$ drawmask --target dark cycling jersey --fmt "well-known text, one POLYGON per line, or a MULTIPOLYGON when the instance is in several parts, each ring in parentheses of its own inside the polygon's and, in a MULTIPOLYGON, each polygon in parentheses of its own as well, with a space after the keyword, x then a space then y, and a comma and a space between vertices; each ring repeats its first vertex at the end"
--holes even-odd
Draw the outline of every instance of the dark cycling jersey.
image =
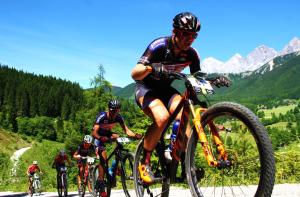
MULTIPOLYGON (((200 61, 197 53, 195 49, 191 47, 187 50, 181 51, 176 57, 173 51, 172 37, 164 37, 155 40, 149 45, 144 53, 138 62, 145 65, 160 63, 164 64, 167 70, 172 71, 181 72, 185 67, 190 66, 190 73, 194 73, 200 70, 200 61)), ((158 79, 154 78, 152 74, 148 74, 141 82, 149 88, 153 89, 169 86, 173 81, 169 79, 158 79)))
POLYGON ((57 165, 63 165, 66 163, 64 162, 68 160, 68 159, 67 155, 61 156, 60 154, 56 156, 55 159, 54 163, 57 165))
POLYGON ((85 149, 84 147, 84 143, 82 143, 78 146, 77 151, 77 153, 81 156, 83 157, 95 155, 95 147, 92 143, 88 149, 85 149))
POLYGON ((95 124, 98 124, 100 128, 98 132, 99 135, 102 136, 107 136, 110 132, 112 128, 116 125, 116 123, 124 124, 124 120, 120 114, 116 114, 118 115, 114 118, 116 119, 109 119, 107 115, 109 113, 105 112, 101 112, 97 115, 96 119, 95 124))

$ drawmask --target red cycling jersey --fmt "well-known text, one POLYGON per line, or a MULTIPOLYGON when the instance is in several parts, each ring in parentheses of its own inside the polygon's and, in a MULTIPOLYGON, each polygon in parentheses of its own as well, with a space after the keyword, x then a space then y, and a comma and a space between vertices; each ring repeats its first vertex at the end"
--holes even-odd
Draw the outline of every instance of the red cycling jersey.
POLYGON ((37 166, 39 165, 35 165, 33 164, 29 166, 27 170, 28 175, 29 174, 34 174, 36 171, 40 171, 39 167, 37 166))

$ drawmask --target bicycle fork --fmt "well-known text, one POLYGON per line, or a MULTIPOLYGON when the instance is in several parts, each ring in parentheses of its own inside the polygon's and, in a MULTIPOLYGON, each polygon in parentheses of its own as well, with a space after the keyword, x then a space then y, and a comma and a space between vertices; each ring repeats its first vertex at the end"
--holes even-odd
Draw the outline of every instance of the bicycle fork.
POLYGON ((218 153, 220 154, 220 158, 218 161, 214 159, 211 149, 210 149, 208 141, 203 128, 201 124, 201 112, 203 112, 207 109, 203 108, 198 108, 195 112, 194 106, 190 103, 189 107, 193 118, 193 122, 195 126, 201 146, 209 166, 218 167, 222 168, 227 167, 231 165, 230 161, 228 161, 228 155, 222 142, 220 138, 219 134, 215 125, 212 121, 208 122, 209 127, 213 137, 214 143, 216 144, 218 153))

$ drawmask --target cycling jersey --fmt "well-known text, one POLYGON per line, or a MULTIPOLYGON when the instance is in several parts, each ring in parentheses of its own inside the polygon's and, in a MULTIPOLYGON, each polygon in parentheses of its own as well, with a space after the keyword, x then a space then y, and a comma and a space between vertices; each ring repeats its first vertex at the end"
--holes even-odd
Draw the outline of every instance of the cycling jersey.
MULTIPOLYGON (((164 64, 166 69, 170 71, 180 72, 189 65, 190 73, 194 73, 200 70, 200 61, 197 53, 195 49, 191 47, 187 50, 183 50, 177 55, 174 54, 174 50, 172 42, 172 37, 164 37, 155 40, 149 45, 144 53, 137 63, 141 64, 146 65, 164 64)), ((169 79, 158 79, 151 74, 149 74, 142 80, 136 82, 136 92, 135 96, 137 105, 143 109, 149 105, 149 103, 139 103, 139 98, 145 97, 146 94, 160 99, 164 104, 167 108, 169 106, 169 102, 174 94, 179 94, 179 92, 170 86, 173 80, 169 79)))
POLYGON ((66 163, 64 162, 68 160, 68 159, 67 155, 61 156, 62 155, 58 155, 55 157, 55 161, 54 161, 56 165, 63 165, 66 163))
POLYGON ((31 175, 33 175, 36 171, 40 171, 39 167, 36 165, 30 165, 27 170, 27 173, 31 175))
MULTIPOLYGON (((194 73, 200 70, 200 61, 197 53, 195 49, 191 47, 187 50, 183 50, 177 55, 174 54, 174 50, 172 42, 172 37, 164 37, 155 40, 148 46, 146 50, 142 56, 139 60, 138 63, 146 65, 158 63, 164 64, 166 69, 170 71, 181 72, 185 67, 190 66, 190 73, 194 73)), ((153 74, 149 74, 141 81, 144 85, 151 89, 160 88, 163 86, 170 86, 173 80, 167 79, 157 79, 153 77, 153 74)))
POLYGON ((91 156, 95 154, 95 147, 92 143, 88 149, 85 149, 84 147, 84 143, 82 143, 78 146, 77 151, 77 152, 80 156, 84 157, 89 156, 91 156))
POLYGON ((113 119, 108 118, 108 112, 101 112, 97 115, 96 119, 95 124, 98 124, 100 128, 98 132, 99 135, 101 136, 105 136, 110 137, 106 135, 111 135, 110 132, 112 128, 116 125, 116 123, 124 124, 124 120, 120 114, 117 114, 115 118, 113 119))

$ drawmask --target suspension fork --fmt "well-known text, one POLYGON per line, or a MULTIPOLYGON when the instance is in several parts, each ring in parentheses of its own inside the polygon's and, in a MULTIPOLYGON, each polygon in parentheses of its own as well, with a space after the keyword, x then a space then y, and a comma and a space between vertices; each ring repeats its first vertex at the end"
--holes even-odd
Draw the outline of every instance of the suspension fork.
MULTIPOLYGON (((203 112, 207 109, 203 108, 199 108, 195 110, 193 104, 189 101, 189 105, 196 131, 198 135, 199 140, 201 144, 202 148, 203 151, 209 166, 212 166, 217 167, 223 164, 221 163, 223 162, 219 162, 214 159, 213 155, 208 143, 207 138, 205 134, 204 129, 201 124, 201 112, 203 112)), ((224 147, 219 135, 216 127, 212 121, 211 120, 208 124, 213 137, 214 143, 216 144, 217 148, 218 151, 221 156, 222 160, 227 160, 227 154, 224 147)))

